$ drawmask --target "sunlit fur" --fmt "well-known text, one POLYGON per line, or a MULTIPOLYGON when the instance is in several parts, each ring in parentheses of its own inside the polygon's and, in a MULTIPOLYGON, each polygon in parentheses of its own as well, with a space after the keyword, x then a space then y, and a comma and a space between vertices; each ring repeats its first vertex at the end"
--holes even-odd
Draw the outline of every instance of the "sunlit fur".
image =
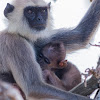
POLYGON ((8 33, 16 34, 20 34, 29 38, 34 41, 36 41, 37 38, 42 38, 40 37, 44 38, 50 36, 50 34, 48 33, 51 29, 52 25, 51 24, 52 18, 50 13, 50 9, 48 7, 48 17, 46 29, 41 31, 35 31, 34 29, 30 28, 26 20, 23 15, 23 11, 25 7, 30 6, 37 6, 42 7, 47 6, 49 5, 45 2, 41 0, 14 0, 12 3, 12 4, 15 8, 13 12, 9 13, 8 18, 8 33))

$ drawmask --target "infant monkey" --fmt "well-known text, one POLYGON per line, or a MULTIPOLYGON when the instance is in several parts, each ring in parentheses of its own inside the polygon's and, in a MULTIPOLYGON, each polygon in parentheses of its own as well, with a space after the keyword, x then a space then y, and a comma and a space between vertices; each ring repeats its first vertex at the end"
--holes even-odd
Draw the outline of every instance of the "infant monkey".
POLYGON ((39 60, 39 62, 40 66, 44 66, 40 68, 45 69, 58 68, 62 68, 66 67, 67 61, 68 60, 65 60, 66 55, 66 51, 64 46, 63 43, 59 42, 52 42, 48 44, 43 47, 41 51, 42 51, 40 55, 41 58, 43 58, 39 60))
POLYGON ((68 91, 70 90, 81 82, 81 75, 79 71, 76 67, 75 65, 70 62, 66 62, 68 61, 66 59, 65 61, 66 51, 64 47, 63 43, 59 42, 52 42, 48 44, 40 51, 42 51, 41 56, 42 59, 39 61, 41 62, 39 62, 43 71, 43 76, 46 82, 57 87, 68 91))

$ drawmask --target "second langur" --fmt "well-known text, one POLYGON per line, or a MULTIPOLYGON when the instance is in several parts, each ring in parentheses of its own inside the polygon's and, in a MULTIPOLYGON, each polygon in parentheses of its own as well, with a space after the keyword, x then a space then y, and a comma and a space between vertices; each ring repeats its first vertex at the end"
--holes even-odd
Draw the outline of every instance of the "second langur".
POLYGON ((43 71, 43 75, 46 82, 53 85, 57 87, 68 91, 70 90, 81 82, 81 75, 79 71, 76 67, 75 65, 70 62, 67 62, 65 59, 66 54, 66 50, 63 44, 64 43, 58 42, 53 42, 49 43, 43 47, 41 51, 40 58, 38 61, 43 71))
MULTIPOLYGON (((89 42, 93 36, 96 29, 100 21, 100 0, 94 0, 91 6, 88 11, 78 25, 73 29, 60 29, 52 30, 51 27, 52 20, 50 12, 50 4, 45 3, 43 0, 14 0, 11 5, 8 3, 4 11, 4 15, 8 20, 8 25, 6 29, 1 32, 0 33, 0 78, 1 80, 5 80, 8 74, 12 76, 16 82, 18 84, 25 94, 27 99, 32 99, 34 98, 39 99, 50 98, 64 100, 72 100, 72 96, 75 100, 75 98, 79 99, 84 100, 84 97, 80 97, 77 95, 57 88, 48 84, 43 80, 42 73, 39 62, 38 61, 41 49, 45 45, 53 41, 58 41, 63 43, 67 53, 69 53, 76 50, 84 48, 89 42)), ((11 77, 10 79, 6 80, 9 82, 13 81, 11 77)))
POLYGON ((65 61, 66 54, 66 50, 63 44, 64 43, 58 42, 51 42, 47 44, 41 49, 41 52, 39 56, 40 56, 38 60, 38 62, 40 65, 42 69, 48 69, 51 68, 49 69, 54 68, 60 68, 58 69, 66 67, 67 61, 66 59, 65 61))

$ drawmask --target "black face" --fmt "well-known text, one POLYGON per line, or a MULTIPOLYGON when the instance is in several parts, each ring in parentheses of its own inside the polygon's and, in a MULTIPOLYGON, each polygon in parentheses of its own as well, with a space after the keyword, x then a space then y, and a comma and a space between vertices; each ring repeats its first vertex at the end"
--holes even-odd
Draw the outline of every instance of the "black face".
POLYGON ((26 7, 24 10, 24 15, 29 24, 30 27, 38 31, 45 29, 47 21, 48 16, 48 12, 47 11, 48 7, 38 7, 28 6, 30 7, 26 7))

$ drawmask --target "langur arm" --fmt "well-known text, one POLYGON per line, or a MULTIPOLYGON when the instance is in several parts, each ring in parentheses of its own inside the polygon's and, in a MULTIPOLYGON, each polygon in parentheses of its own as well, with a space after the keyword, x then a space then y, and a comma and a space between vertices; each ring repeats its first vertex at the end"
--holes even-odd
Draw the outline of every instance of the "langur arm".
POLYGON ((41 75, 41 72, 39 68, 38 69, 39 65, 36 61, 35 58, 35 54, 33 53, 35 53, 32 47, 31 46, 26 40, 19 37, 14 37, 16 36, 12 37, 14 36, 9 37, 9 34, 7 38, 8 39, 6 39, 8 43, 7 47, 4 48, 7 49, 5 53, 5 54, 7 53, 8 54, 6 60, 7 58, 7 61, 10 67, 11 72, 13 76, 17 83, 25 93, 27 96, 29 92, 31 87, 32 87, 32 83, 34 85, 35 82, 38 83, 43 80, 41 78, 41 77, 40 73, 41 75), (38 67, 33 67, 36 66, 38 67))
POLYGON ((54 33, 58 33, 54 35, 53 34, 51 41, 59 41, 63 42, 66 47, 67 50, 70 51, 71 51, 83 48, 88 44, 90 39, 91 39, 94 34, 94 32, 96 29, 100 21, 100 0, 94 0, 94 1, 91 5, 91 6, 81 21, 77 26, 77 27, 71 30, 67 30, 66 32, 66 29, 55 30, 57 31, 54 33))
POLYGON ((62 81, 63 80, 61 80, 57 77, 53 71, 48 70, 44 70, 43 72, 44 76, 46 82, 52 85, 61 89, 66 90, 66 88, 62 81))

